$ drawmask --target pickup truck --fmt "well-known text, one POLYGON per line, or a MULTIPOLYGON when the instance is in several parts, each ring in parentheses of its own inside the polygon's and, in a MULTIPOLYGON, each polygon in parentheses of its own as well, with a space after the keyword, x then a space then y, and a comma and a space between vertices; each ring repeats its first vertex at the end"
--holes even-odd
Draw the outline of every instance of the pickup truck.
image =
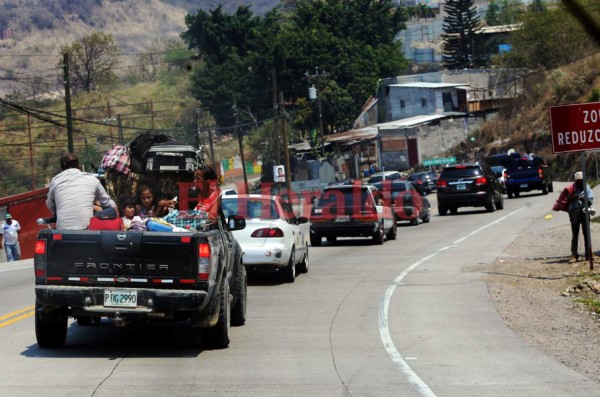
POLYGON ((508 198, 519 197, 521 192, 528 192, 534 190, 541 190, 545 196, 549 192, 553 192, 553 184, 551 174, 549 168, 542 158, 535 156, 533 160, 529 160, 525 158, 515 159, 510 162, 507 166, 504 177, 505 187, 508 198))
MULTIPOLYGON (((230 232, 245 228, 245 218, 233 215, 224 226, 219 219, 217 227, 206 230, 179 232, 45 229, 40 231, 35 246, 34 266, 35 276, 35 331, 38 344, 41 348, 60 347, 65 343, 68 317, 74 317, 80 326, 99 324, 102 317, 107 318, 118 327, 150 321, 179 321, 190 320, 192 327, 204 329, 204 342, 218 348, 228 347, 230 340, 230 325, 243 325, 245 321, 247 280, 240 247, 230 232)), ((203 341, 199 331, 197 341, 203 341)))
MULTIPOLYGON (((233 231, 245 228, 245 217, 233 215, 226 220, 223 215, 215 222, 206 222, 192 216, 186 220, 196 222, 181 231, 100 230, 65 230, 48 228, 40 231, 35 244, 34 262, 35 282, 35 331, 38 344, 41 348, 60 347, 66 340, 68 318, 73 317, 80 326, 99 324, 104 317, 118 327, 150 321, 189 321, 197 331, 198 341, 219 348, 226 348, 230 342, 230 326, 240 326, 245 323, 246 307, 247 275, 242 260, 242 249, 232 235, 233 231)), ((170 143, 161 145, 146 158, 138 158, 140 175, 105 173, 107 190, 114 200, 124 194, 131 194, 136 183, 150 183, 161 188, 162 193, 175 199, 178 194, 181 210, 188 208, 189 184, 196 168, 204 163, 192 146, 170 143)))

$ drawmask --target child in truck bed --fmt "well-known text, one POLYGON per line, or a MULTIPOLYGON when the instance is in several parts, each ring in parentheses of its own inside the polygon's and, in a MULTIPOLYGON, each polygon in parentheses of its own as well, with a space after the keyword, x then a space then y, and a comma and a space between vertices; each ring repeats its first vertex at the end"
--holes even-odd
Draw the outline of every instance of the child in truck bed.
POLYGON ((136 215, 136 201, 134 197, 130 196, 123 196, 119 201, 120 210, 123 215, 122 218, 125 230, 148 230, 144 222, 140 216, 136 215))

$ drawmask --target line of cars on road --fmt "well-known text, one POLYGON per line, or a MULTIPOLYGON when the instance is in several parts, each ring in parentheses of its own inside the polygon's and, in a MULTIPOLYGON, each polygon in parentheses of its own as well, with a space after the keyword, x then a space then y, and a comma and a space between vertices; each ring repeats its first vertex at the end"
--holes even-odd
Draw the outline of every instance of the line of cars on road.
POLYGON ((518 187, 526 191, 541 188, 545 194, 552 189, 548 170, 541 171, 542 161, 533 161, 529 163, 517 154, 493 157, 500 162, 491 166, 486 162, 448 164, 438 177, 435 172, 416 172, 405 178, 399 171, 387 171, 372 175, 365 185, 360 182, 330 186, 322 190, 310 207, 310 223, 308 237, 300 226, 309 222, 307 217, 295 215, 291 205, 278 196, 244 195, 223 196, 223 208, 225 215, 242 214, 246 219, 247 228, 233 233, 244 249, 244 262, 248 270, 263 272, 278 270, 285 281, 293 282, 297 273, 308 272, 309 259, 308 240, 312 246, 320 246, 324 239, 329 243, 335 243, 339 237, 361 237, 371 239, 374 244, 382 244, 386 240, 396 240, 398 222, 407 221, 413 225, 430 222, 432 211, 427 195, 437 191, 438 215, 456 214, 461 207, 484 207, 488 212, 504 209, 504 195, 507 191, 504 179, 514 163, 519 168, 536 168, 528 173, 540 178, 546 173, 542 182, 536 181, 522 182, 518 187))
POLYGON ((242 215, 246 220, 246 228, 232 232, 243 251, 243 263, 248 271, 259 273, 277 272, 283 281, 293 283, 297 274, 309 272, 309 245, 320 246, 324 238, 332 244, 340 237, 363 237, 371 239, 375 244, 383 244, 384 240, 396 240, 398 221, 407 221, 414 225, 430 222, 431 206, 426 196, 435 189, 434 173, 417 175, 414 182, 401 178, 400 172, 392 171, 373 175, 371 184, 360 183, 330 186, 324 189, 310 206, 310 226, 303 226, 309 219, 295 214, 292 205, 280 196, 253 194, 247 195, 231 194, 223 195, 221 205, 225 218, 234 215, 242 215))

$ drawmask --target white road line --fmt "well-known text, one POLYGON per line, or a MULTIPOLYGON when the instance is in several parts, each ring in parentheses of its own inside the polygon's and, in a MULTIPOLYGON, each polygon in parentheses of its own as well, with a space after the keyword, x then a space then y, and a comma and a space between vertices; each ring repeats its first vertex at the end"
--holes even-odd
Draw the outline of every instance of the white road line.
POLYGON ((21 267, 10 269, 4 269, 0 270, 0 272, 6 272, 18 270, 33 268, 33 266, 23 266, 25 267, 21 267))
POLYGON ((477 229, 466 236, 456 241, 445 247, 441 248, 436 252, 421 259, 410 266, 394 279, 388 287, 380 304, 379 321, 379 325, 380 337, 388 355, 410 383, 412 384, 421 396, 428 397, 438 397, 410 367, 402 356, 395 347, 390 333, 388 319, 388 311, 391 298, 395 290, 398 285, 403 285, 402 281, 409 273, 420 265, 442 252, 450 248, 455 247, 460 243, 480 232, 516 214, 525 208, 521 208, 506 215, 477 229))

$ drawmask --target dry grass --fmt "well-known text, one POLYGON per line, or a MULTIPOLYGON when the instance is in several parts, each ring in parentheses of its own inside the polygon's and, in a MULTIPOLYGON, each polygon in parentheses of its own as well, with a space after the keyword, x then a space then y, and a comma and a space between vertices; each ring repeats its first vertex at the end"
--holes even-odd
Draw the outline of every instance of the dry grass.
MULTIPOLYGON (((517 100, 511 105, 500 111, 497 116, 482 126, 477 133, 481 154, 506 152, 510 147, 518 151, 523 151, 527 148, 546 159, 551 165, 554 172, 554 178, 558 180, 568 180, 576 169, 580 168, 580 153, 554 155, 552 151, 548 109, 552 105, 558 105, 571 103, 588 102, 593 88, 600 87, 600 78, 597 72, 600 62, 600 55, 596 54, 571 64, 550 71, 531 74, 524 82, 527 94, 517 100)), ((587 167, 590 174, 595 173, 595 159, 593 153, 588 153, 587 167)))

